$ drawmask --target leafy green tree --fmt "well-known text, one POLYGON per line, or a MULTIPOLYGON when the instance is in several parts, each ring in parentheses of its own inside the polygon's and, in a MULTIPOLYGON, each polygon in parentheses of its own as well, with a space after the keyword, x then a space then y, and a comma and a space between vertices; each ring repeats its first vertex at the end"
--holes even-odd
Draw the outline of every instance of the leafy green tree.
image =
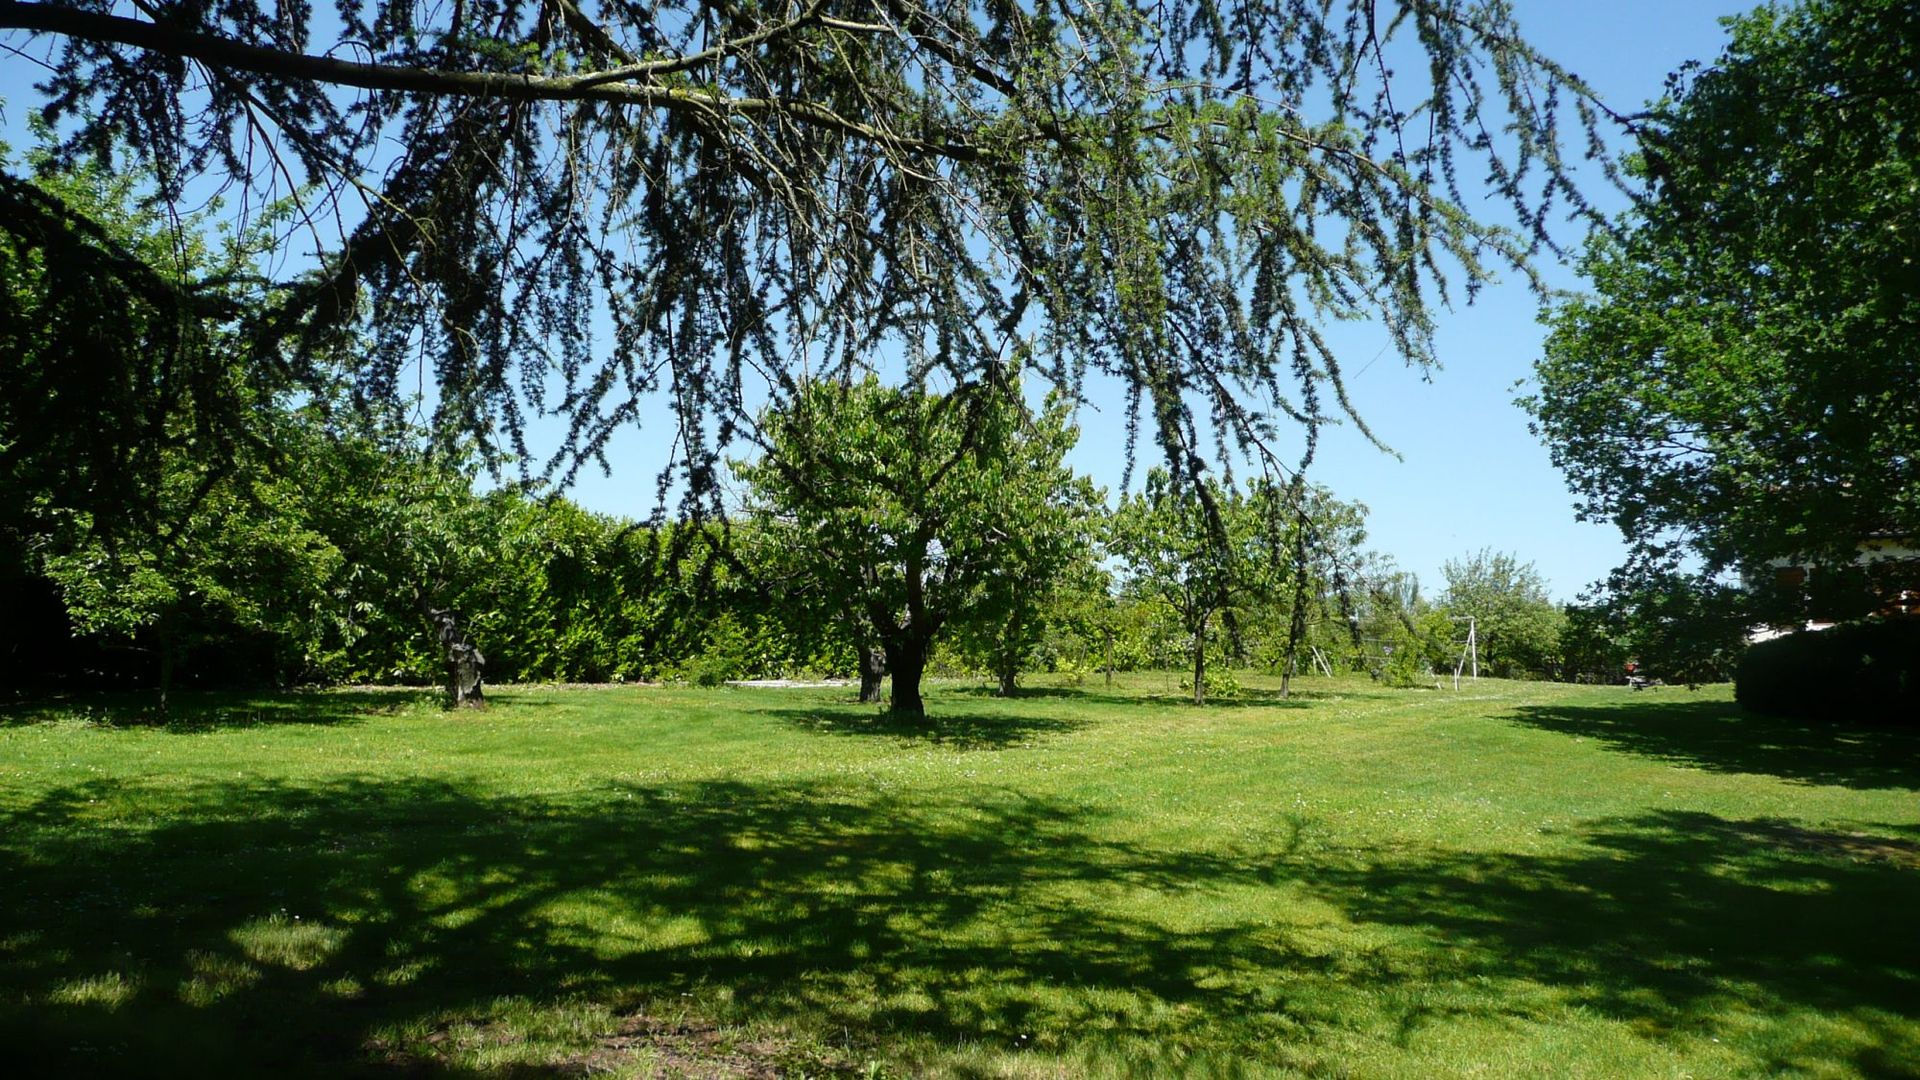
POLYGON ((1364 669, 1375 679, 1397 687, 1412 687, 1439 670, 1451 670, 1455 660, 1453 624, 1426 600, 1416 575, 1398 569, 1386 558, 1374 554, 1356 561, 1347 594, 1339 600, 1349 625, 1348 642, 1355 667, 1364 669))
POLYGON ((303 670, 299 657, 286 655, 287 646, 307 638, 329 602, 323 587, 341 566, 341 553, 298 514, 296 495, 284 481, 251 466, 214 479, 190 461, 167 461, 161 492, 191 507, 175 515, 164 532, 143 544, 126 537, 110 543, 92 529, 90 517, 78 514, 41 540, 41 572, 58 587, 74 632, 145 644, 159 656, 159 706, 164 713, 185 654, 197 645, 222 641, 230 648, 253 635, 273 642, 276 673, 283 678, 303 670))
MULTIPOLYGON (((1282 675, 1281 697, 1290 696, 1292 679, 1299 667, 1302 648, 1311 647, 1315 620, 1324 621, 1330 613, 1326 599, 1337 590, 1348 568, 1360 565, 1367 509, 1363 504, 1342 502, 1325 489, 1305 484, 1304 477, 1296 473, 1296 482, 1286 490, 1292 512, 1283 518, 1290 539, 1274 549, 1286 551, 1287 562, 1283 570, 1291 583, 1274 593, 1276 602, 1284 599, 1285 630, 1275 662, 1282 675)), ((1284 514, 1285 506, 1274 508, 1284 514)))
POLYGON ((1152 469, 1141 493, 1124 495, 1111 521, 1110 551, 1123 563, 1130 588, 1140 595, 1155 598, 1170 610, 1187 636, 1194 704, 1205 703, 1207 651, 1216 620, 1237 635, 1236 609, 1272 595, 1277 567, 1267 519, 1265 488, 1251 496, 1211 479, 1197 485, 1178 485, 1165 469, 1152 469))
MULTIPOLYGON (((59 171, 43 150, 30 159, 45 173, 33 182, 6 179, 16 198, 40 208, 39 232, 0 230, 0 370, 9 391, 0 397, 0 521, 12 558, 56 585, 73 632, 137 644, 157 654, 162 711, 184 654, 198 642, 256 637, 282 645, 306 635, 324 602, 323 583, 339 563, 339 552, 305 523, 282 451, 282 439, 302 421, 286 409, 284 389, 246 373, 229 332, 215 322, 183 326, 168 318, 168 305, 188 294, 207 311, 233 311, 263 300, 247 272, 258 250, 259 236, 223 238, 139 203, 137 176, 86 164, 59 171), (149 379, 145 363, 156 357, 199 372, 199 378, 149 379), (87 386, 71 383, 76 370, 86 374, 87 386)), ((288 675, 291 657, 272 657, 276 674, 288 675)))
MULTIPOLYGON (((1920 60, 1920 7, 1904 0, 1807 0, 1792 7, 1764 7, 1728 22, 1732 40, 1714 64, 1681 71, 1641 126, 1641 150, 1629 166, 1648 189, 1614 235, 1595 238, 1580 265, 1593 294, 1565 299, 1554 312, 1536 393, 1523 402, 1579 500, 1581 516, 1616 523, 1633 546, 1632 591, 1659 579, 1694 597, 1716 593, 1723 570, 1764 571, 1769 562, 1840 567, 1852 563, 1869 537, 1920 537, 1920 356, 1912 344, 1920 313, 1920 96, 1912 91, 1920 60), (1697 580, 1681 587, 1671 575, 1697 565, 1697 580)), ((1912 561, 1888 590, 1920 586, 1920 561, 1912 561)), ((1805 617, 1792 610, 1759 613, 1783 622, 1805 617)))
POLYGON ((486 632, 505 633, 518 615, 527 612, 539 587, 538 566, 515 550, 538 546, 540 520, 528 502, 510 491, 476 495, 472 470, 459 461, 418 451, 411 433, 403 429, 383 435, 313 433, 301 477, 306 515, 313 528, 329 538, 345 555, 345 565, 331 586, 342 610, 342 630, 351 642, 379 630, 420 641, 440 672, 450 708, 483 706, 486 657, 478 642, 486 632), (506 598, 516 571, 525 578, 516 598, 506 598), (376 627, 361 624, 361 615, 377 620, 376 627))
POLYGON ((1124 652, 1129 620, 1126 599, 1116 594, 1115 573, 1105 564, 1110 515, 1104 504, 1093 507, 1084 544, 1051 588, 1043 620, 1051 632, 1046 648, 1052 671, 1069 670, 1079 678, 1096 669, 1104 671, 1109 686, 1117 666, 1133 666, 1116 653, 1124 652))
MULTIPOLYGON (((1526 264, 1562 209, 1580 204, 1558 123, 1575 121, 1574 145, 1590 140, 1601 113, 1582 83, 1528 48, 1506 5, 1468 0, 1302 3, 1297 0, 1038 0, 988 5, 939 0, 482 0, 442 5, 346 0, 334 5, 188 0, 3 0, 0 27, 51 69, 34 103, 59 126, 65 159, 124 149, 154 169, 158 196, 178 202, 216 182, 239 219, 296 190, 302 213, 282 224, 279 251, 271 303, 242 317, 204 312, 196 289, 162 291, 154 329, 234 321, 258 370, 299 372, 366 340, 354 374, 361 393, 393 401, 412 393, 414 364, 433 374, 436 437, 524 460, 528 417, 552 409, 571 419, 555 474, 592 462, 651 394, 668 400, 690 497, 718 500, 716 478, 757 383, 777 393, 804 371, 859 371, 878 337, 902 343, 918 370, 976 382, 1013 332, 1030 333, 1047 376, 1076 396, 1089 369, 1115 375, 1142 404, 1147 440, 1189 477, 1203 416, 1226 444, 1258 448, 1281 423, 1319 424, 1348 410, 1322 320, 1378 315, 1410 362, 1431 363, 1434 304, 1526 264)), ((10 180, 0 186, 0 228, 51 251, 70 208, 42 205, 10 180)), ((138 451, 144 404, 113 415, 60 418, 70 436, 97 431, 106 454, 138 451)), ((108 352, 118 365, 183 382, 222 367, 129 346, 108 352)), ((92 263, 70 295, 93 295, 120 271, 92 263)), ((50 368, 63 393, 89 386, 83 369, 50 368)))
POLYGON ((1591 646, 1610 642, 1646 676, 1694 685, 1731 679, 1752 625, 1749 599, 1741 589, 1685 572, 1629 569, 1616 572, 1606 585, 1605 603, 1598 605, 1600 626, 1585 626, 1591 646))
POLYGON ((1595 603, 1568 604, 1563 613, 1566 621, 1561 636, 1561 649, 1563 660, 1562 678, 1569 682, 1592 683, 1614 683, 1620 681, 1625 672, 1624 666, 1634 654, 1608 605, 1595 603))
POLYGON ((1556 674, 1560 666, 1559 638, 1566 618, 1549 596, 1545 580, 1532 563, 1521 563, 1516 555, 1485 549, 1461 560, 1448 560, 1443 567, 1445 586, 1438 603, 1448 616, 1458 619, 1473 618, 1480 665, 1496 677, 1513 678, 1530 672, 1556 674))
POLYGON ((104 541, 120 535, 149 536, 176 524, 172 513, 195 502, 168 482, 190 457, 209 485, 259 464, 259 410, 274 408, 287 385, 278 372, 249 364, 233 333, 232 319, 268 297, 252 271, 278 217, 271 212, 248 233, 222 235, 207 212, 174 216, 141 198, 151 174, 119 162, 63 162, 42 146, 25 158, 33 179, 16 176, 10 154, 0 145, 0 384, 0 503, 35 522, 13 518, 13 526, 37 533, 49 527, 48 514, 85 518, 87 534, 104 541))
POLYGON ((1023 536, 988 573, 976 611, 956 636, 963 650, 978 658, 996 678, 999 696, 1010 697, 1016 693, 1018 676, 1061 616, 1068 614, 1060 608, 1071 592, 1097 587, 1096 547, 1094 523, 1105 498, 1087 478, 1063 474, 1061 488, 1054 492, 1042 515, 1022 526, 1023 536))
POLYGON ((924 716, 920 682, 936 641, 955 627, 1007 625, 1021 584, 1040 586, 1066 562, 1082 524, 1083 488, 1060 463, 1077 434, 1058 401, 1036 414, 1020 399, 1017 373, 993 383, 965 384, 945 394, 885 386, 873 377, 849 384, 811 381, 761 419, 767 450, 757 462, 735 464, 755 513, 792 526, 816 558, 812 584, 840 609, 855 609, 885 654, 895 712, 924 716))

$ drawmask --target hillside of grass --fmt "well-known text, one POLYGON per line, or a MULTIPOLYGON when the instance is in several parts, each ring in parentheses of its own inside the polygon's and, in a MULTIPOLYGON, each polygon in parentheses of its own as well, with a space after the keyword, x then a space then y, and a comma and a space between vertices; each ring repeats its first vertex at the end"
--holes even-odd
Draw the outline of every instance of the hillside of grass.
POLYGON ((840 690, 500 689, 484 714, 448 714, 406 690, 190 698, 165 725, 144 722, 141 701, 100 698, 10 705, 0 712, 0 1047, 31 1075, 776 1076, 1920 1076, 1920 738, 1743 718, 1724 692, 1484 682, 1453 690, 1387 691, 1363 681, 1311 680, 1288 702, 1255 677, 1237 700, 1195 709, 1158 675, 1107 688, 1043 687, 1007 702, 966 684, 935 687, 927 726, 899 726, 840 690))

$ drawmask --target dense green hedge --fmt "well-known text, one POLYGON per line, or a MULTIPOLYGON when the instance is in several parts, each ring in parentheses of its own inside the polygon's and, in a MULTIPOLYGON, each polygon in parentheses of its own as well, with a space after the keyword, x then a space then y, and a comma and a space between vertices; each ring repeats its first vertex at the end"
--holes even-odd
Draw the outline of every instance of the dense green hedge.
POLYGON ((1799 632, 1754 645, 1742 657, 1736 675, 1736 698, 1744 708, 1758 712, 1832 722, 1920 725, 1920 618, 1852 622, 1824 630, 1799 632))

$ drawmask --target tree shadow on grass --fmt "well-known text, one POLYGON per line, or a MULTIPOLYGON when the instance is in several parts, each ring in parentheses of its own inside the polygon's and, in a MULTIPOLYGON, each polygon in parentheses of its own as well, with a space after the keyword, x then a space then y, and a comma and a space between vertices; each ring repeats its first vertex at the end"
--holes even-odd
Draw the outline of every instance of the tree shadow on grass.
POLYGON ((1065 717, 1028 715, 1020 713, 955 712, 932 706, 925 717, 905 717, 867 705, 850 705, 838 708, 767 708, 754 710, 807 732, 847 736, 868 736, 970 751, 1010 749, 1041 737, 1068 733, 1084 726, 1086 721, 1065 717))
MULTIPOLYGON (((947 685, 939 687, 942 696, 957 696, 1011 701, 1024 700, 1063 700, 1078 701, 1105 698, 1096 688, 1062 686, 1018 686, 1012 698, 1002 697, 994 685, 947 685)), ((1125 700, 1118 695, 1113 695, 1116 700, 1125 700)))
POLYGON ((440 691, 412 687, 298 692, 189 691, 172 694, 167 712, 159 713, 154 692, 125 692, 46 696, 0 704, 0 727, 76 721, 101 727, 144 727, 182 734, 277 725, 339 726, 359 723, 370 717, 416 711, 437 713, 441 698, 440 691))
POLYGON ((1688 700, 1648 694, 1605 705, 1550 704, 1521 706, 1510 714, 1522 724, 1571 735, 1592 738, 1621 751, 1717 772, 1764 774, 1801 782, 1859 788, 1920 789, 1920 731, 1828 726, 1747 713, 1731 702, 1688 700))
POLYGON ((314 784, 237 783, 130 792, 113 780, 60 786, 0 816, 0 1030, 16 1075, 515 1074, 512 1055, 586 1052, 596 1034, 515 1029, 514 1009, 591 1000, 610 1013, 674 1010, 843 1033, 881 1053, 887 1039, 1063 1052, 1119 1076, 1194 1070, 1194 1047, 1236 1068, 1336 1071, 1355 1037, 1414 1043, 1438 1019, 1557 1022, 1570 1007, 1633 1024, 1653 1041, 1751 1030, 1753 1018, 1814 1009, 1845 1022, 1762 1044, 1782 1071, 1822 1061, 1920 1062, 1920 936, 1912 933, 1913 835, 1879 836, 1866 854, 1833 836, 1700 814, 1654 814, 1599 823, 1557 855, 1465 854, 1441 849, 1316 851, 1294 830, 1210 852, 1114 840, 1105 811, 1011 792, 884 796, 801 783, 618 784, 564 798, 507 797, 461 783, 399 778, 314 784), (1361 930, 1393 929, 1394 944, 1330 941, 1323 913, 1297 923, 1227 902, 1253 894, 1316 898, 1361 930), (99 818, 100 803, 139 807, 140 829, 99 818), (460 1053, 487 1042, 493 1063, 460 1053))
POLYGON ((1726 1039, 1753 1018, 1793 1010, 1807 1015, 1775 1037, 1754 1040, 1764 1056, 1756 1075, 1823 1073, 1843 1061, 1865 1076, 1913 1076, 1920 1072, 1920 934, 1913 933, 1912 898, 1920 893, 1920 828, 1880 824, 1874 834, 1811 829, 1774 819, 1733 820, 1706 813, 1669 811, 1598 821, 1583 831, 1592 856, 1439 855, 1315 873, 1315 886, 1359 920, 1406 927, 1446 945, 1453 959, 1451 978, 1514 986, 1508 1000, 1521 1004, 1545 987, 1559 988, 1566 1003, 1630 1025, 1644 1037, 1726 1039), (1842 1018, 1871 1036, 1857 1041, 1828 1025, 1842 1018))
MULTIPOLYGON (((1161 692, 1142 692, 1138 690, 1095 686, 1069 687, 1021 687, 1012 699, 1000 698, 992 686, 942 687, 942 696, 951 695, 1007 701, 1034 700, 1078 702, 1103 708, 1161 709, 1171 706, 1191 706, 1191 690, 1172 690, 1161 692)), ((1331 692, 1294 690, 1290 696, 1283 698, 1277 689, 1243 687, 1232 694, 1211 696, 1200 708, 1308 708, 1314 700, 1340 696, 1331 692)))
MULTIPOLYGON (((1237 709, 1250 708, 1273 709, 1302 709, 1311 707, 1315 697, 1324 698, 1334 696, 1297 690, 1283 698, 1277 690, 1243 688, 1230 694, 1209 696, 1200 709, 1237 709)), ((1184 692, 1176 696, 1163 696, 1157 700, 1162 704, 1191 704, 1189 695, 1184 692)))

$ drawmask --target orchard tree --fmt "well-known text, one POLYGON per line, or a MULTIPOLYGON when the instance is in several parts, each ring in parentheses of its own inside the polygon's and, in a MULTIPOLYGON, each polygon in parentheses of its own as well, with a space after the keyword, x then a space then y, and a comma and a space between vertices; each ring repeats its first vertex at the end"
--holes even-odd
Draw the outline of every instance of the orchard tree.
MULTIPOLYGON (((1632 545, 1634 563, 1615 592, 1649 596, 1676 587, 1666 608, 1720 608, 1720 572, 1782 564, 1840 567, 1853 563, 1864 540, 1920 536, 1920 281, 1920 98, 1920 7, 1906 0, 1807 0, 1793 7, 1764 7, 1729 22, 1731 42, 1714 64, 1682 70, 1642 126, 1640 151, 1629 166, 1648 190, 1614 233, 1595 239, 1580 264, 1593 293, 1567 299, 1554 311, 1536 393, 1524 402, 1589 519, 1613 521, 1632 545)), ((1884 590, 1920 587, 1920 560, 1910 560, 1884 590)))
MULTIPOLYGON (((181 506, 166 529, 143 543, 109 542, 87 514, 56 515, 54 527, 36 538, 39 571, 58 588, 74 634, 138 644, 158 656, 158 711, 165 714, 182 660, 197 644, 224 642, 229 654, 237 640, 257 636, 276 643, 273 674, 281 679, 299 673, 303 665, 286 648, 308 640, 331 606, 325 585, 341 569, 342 555, 300 512, 298 490, 254 460, 217 474, 187 457, 170 455, 163 462, 160 493, 181 506)), ((237 664, 223 663, 222 674, 235 678, 237 664)))
POLYGON ((996 679, 998 696, 1011 697, 1016 693, 1018 674, 1053 627, 1068 614, 1058 608, 1076 591, 1084 591, 1097 578, 1095 524, 1105 497, 1087 478, 1062 474, 1060 489, 1054 492, 1044 517, 1023 529, 1023 536, 988 573, 976 611, 959 633, 961 647, 981 660, 996 679))
MULTIPOLYGON (((1328 489, 1307 485, 1299 472, 1282 501, 1267 500, 1267 512, 1286 515, 1287 541, 1273 550, 1287 552, 1283 575, 1291 581, 1275 594, 1286 598, 1284 613, 1288 625, 1279 659, 1282 698, 1289 697, 1302 646, 1309 645, 1315 615, 1325 618, 1329 594, 1336 598, 1345 588, 1350 574, 1361 567, 1367 509, 1365 504, 1341 502, 1328 489)), ((1270 522, 1267 532, 1270 538, 1278 534, 1270 522)))
POLYGON ((290 5, 253 0, 0 0, 6 47, 46 66, 34 105, 60 135, 60 159, 138 160, 155 171, 154 197, 180 205, 217 188, 238 220, 285 201, 275 256, 256 267, 271 302, 242 313, 210 303, 205 281, 165 283, 138 254, 106 245, 83 211, 0 175, 0 231, 70 268, 74 298, 136 293, 163 316, 137 335, 87 329, 124 308, 75 302, 50 329, 75 362, 48 367, 55 393, 80 393, 102 375, 156 388, 154 394, 102 401, 98 416, 45 415, 7 452, 47 456, 85 432, 99 492, 148 452, 153 421, 237 360, 252 379, 304 378, 352 345, 356 392, 392 402, 430 372, 436 437, 567 479, 657 396, 671 405, 675 459, 661 480, 703 508, 719 507, 718 470, 764 394, 788 410, 810 374, 854 378, 882 340, 898 347, 917 376, 973 385, 1022 336, 1039 371, 1076 400, 1094 373, 1123 384, 1139 431, 1190 482, 1211 450, 1265 454, 1282 428, 1350 414, 1324 320, 1376 316, 1412 365, 1433 363, 1433 310, 1530 261, 1563 210, 1583 208, 1562 142, 1597 148, 1604 115, 1583 84, 1527 46, 1506 5, 1465 0, 1175 0, 956 2, 949 0, 679 0, 643 5, 577 0, 290 5), (559 448, 527 446, 528 419, 548 412, 568 419, 559 448), (230 347, 211 357, 192 343, 216 324, 234 331, 230 347))
POLYGON ((1172 612, 1189 639, 1194 705, 1205 703, 1205 674, 1208 643, 1217 618, 1236 634, 1235 607, 1271 596, 1276 566, 1264 520, 1265 490, 1253 497, 1211 478, 1198 485, 1181 485, 1164 469, 1151 470, 1143 491, 1124 496, 1112 518, 1109 551, 1122 562, 1133 591, 1159 600, 1172 612))
MULTIPOLYGON (((115 367, 110 358, 118 348, 190 349, 197 358, 229 356, 220 326, 182 326, 170 321, 165 298, 199 282, 198 302, 210 310, 238 310, 260 299, 247 275, 259 236, 219 236, 202 217, 178 221, 138 202, 138 178, 84 163, 60 170, 44 151, 29 158, 42 176, 19 185, 18 196, 43 207, 64 207, 68 216, 47 227, 71 230, 86 238, 80 246, 49 245, 0 229, 0 420, 0 528, 18 570, 53 582, 74 633, 131 645, 157 655, 160 709, 164 713, 181 659, 199 641, 251 636, 286 642, 304 639, 325 602, 324 583, 340 562, 339 552, 302 515, 283 444, 302 420, 287 409, 285 396, 255 384, 235 366, 200 365, 201 380, 160 386, 115 367), (94 273, 102 262, 140 268, 118 282, 94 273), (142 442, 141 454, 122 457, 123 438, 142 442), (136 416, 139 431, 114 430, 136 416)), ((293 658, 275 656, 276 675, 287 675, 293 658)))
POLYGON ((797 519, 763 507, 751 522, 737 523, 729 530, 729 549, 747 566, 747 579, 772 600, 789 635, 823 644, 822 651, 830 654, 845 650, 852 658, 858 681, 858 701, 877 705, 884 700, 886 657, 860 595, 846 587, 834 567, 822 567, 815 539, 797 519), (842 649, 824 646, 825 642, 838 642, 842 649))
POLYGON ((1457 660, 1452 623, 1424 597, 1417 575, 1397 568, 1389 558, 1371 553, 1357 564, 1340 604, 1347 621, 1354 659, 1376 680, 1401 688, 1414 687, 1438 670, 1451 667, 1457 660))
MULTIPOLYGON (((1497 677, 1508 678, 1529 672, 1555 673, 1560 667, 1559 638, 1567 618, 1549 597, 1545 580, 1532 563, 1522 563, 1516 555, 1485 549, 1465 558, 1447 561, 1443 566, 1444 588, 1438 606, 1457 621, 1473 617, 1481 664, 1497 677)), ((1465 631, 1462 626, 1448 637, 1465 631)))
POLYGON ((306 520, 340 549, 346 560, 330 586, 340 605, 339 630, 347 647, 371 631, 413 638, 441 672, 448 707, 483 707, 485 657, 476 630, 505 631, 500 622, 529 605, 508 600, 510 571, 533 572, 537 564, 522 551, 539 545, 539 521, 530 502, 509 489, 478 496, 470 463, 419 449, 419 433, 398 426, 384 431, 311 432, 301 483, 306 520))
POLYGON ((759 461, 735 464, 754 513, 789 524, 813 557, 813 586, 835 599, 835 606, 857 611, 883 652, 892 682, 892 710, 912 718, 925 715, 920 683, 935 642, 955 627, 1004 626, 1022 588, 1040 588, 1064 566, 1083 527, 1085 490, 1061 462, 1077 435, 1059 401, 1036 413, 1022 401, 1017 372, 1003 372, 1000 378, 936 393, 917 386, 888 387, 872 376, 849 384, 821 381, 806 384, 785 404, 760 418, 766 446, 759 461))
POLYGON ((1628 568, 1616 571, 1606 583, 1606 602, 1581 615, 1582 646, 1591 647, 1603 639, 1619 651, 1615 655, 1635 661, 1640 674, 1693 685, 1732 679, 1752 624, 1749 598, 1738 588, 1680 571, 1628 568))

